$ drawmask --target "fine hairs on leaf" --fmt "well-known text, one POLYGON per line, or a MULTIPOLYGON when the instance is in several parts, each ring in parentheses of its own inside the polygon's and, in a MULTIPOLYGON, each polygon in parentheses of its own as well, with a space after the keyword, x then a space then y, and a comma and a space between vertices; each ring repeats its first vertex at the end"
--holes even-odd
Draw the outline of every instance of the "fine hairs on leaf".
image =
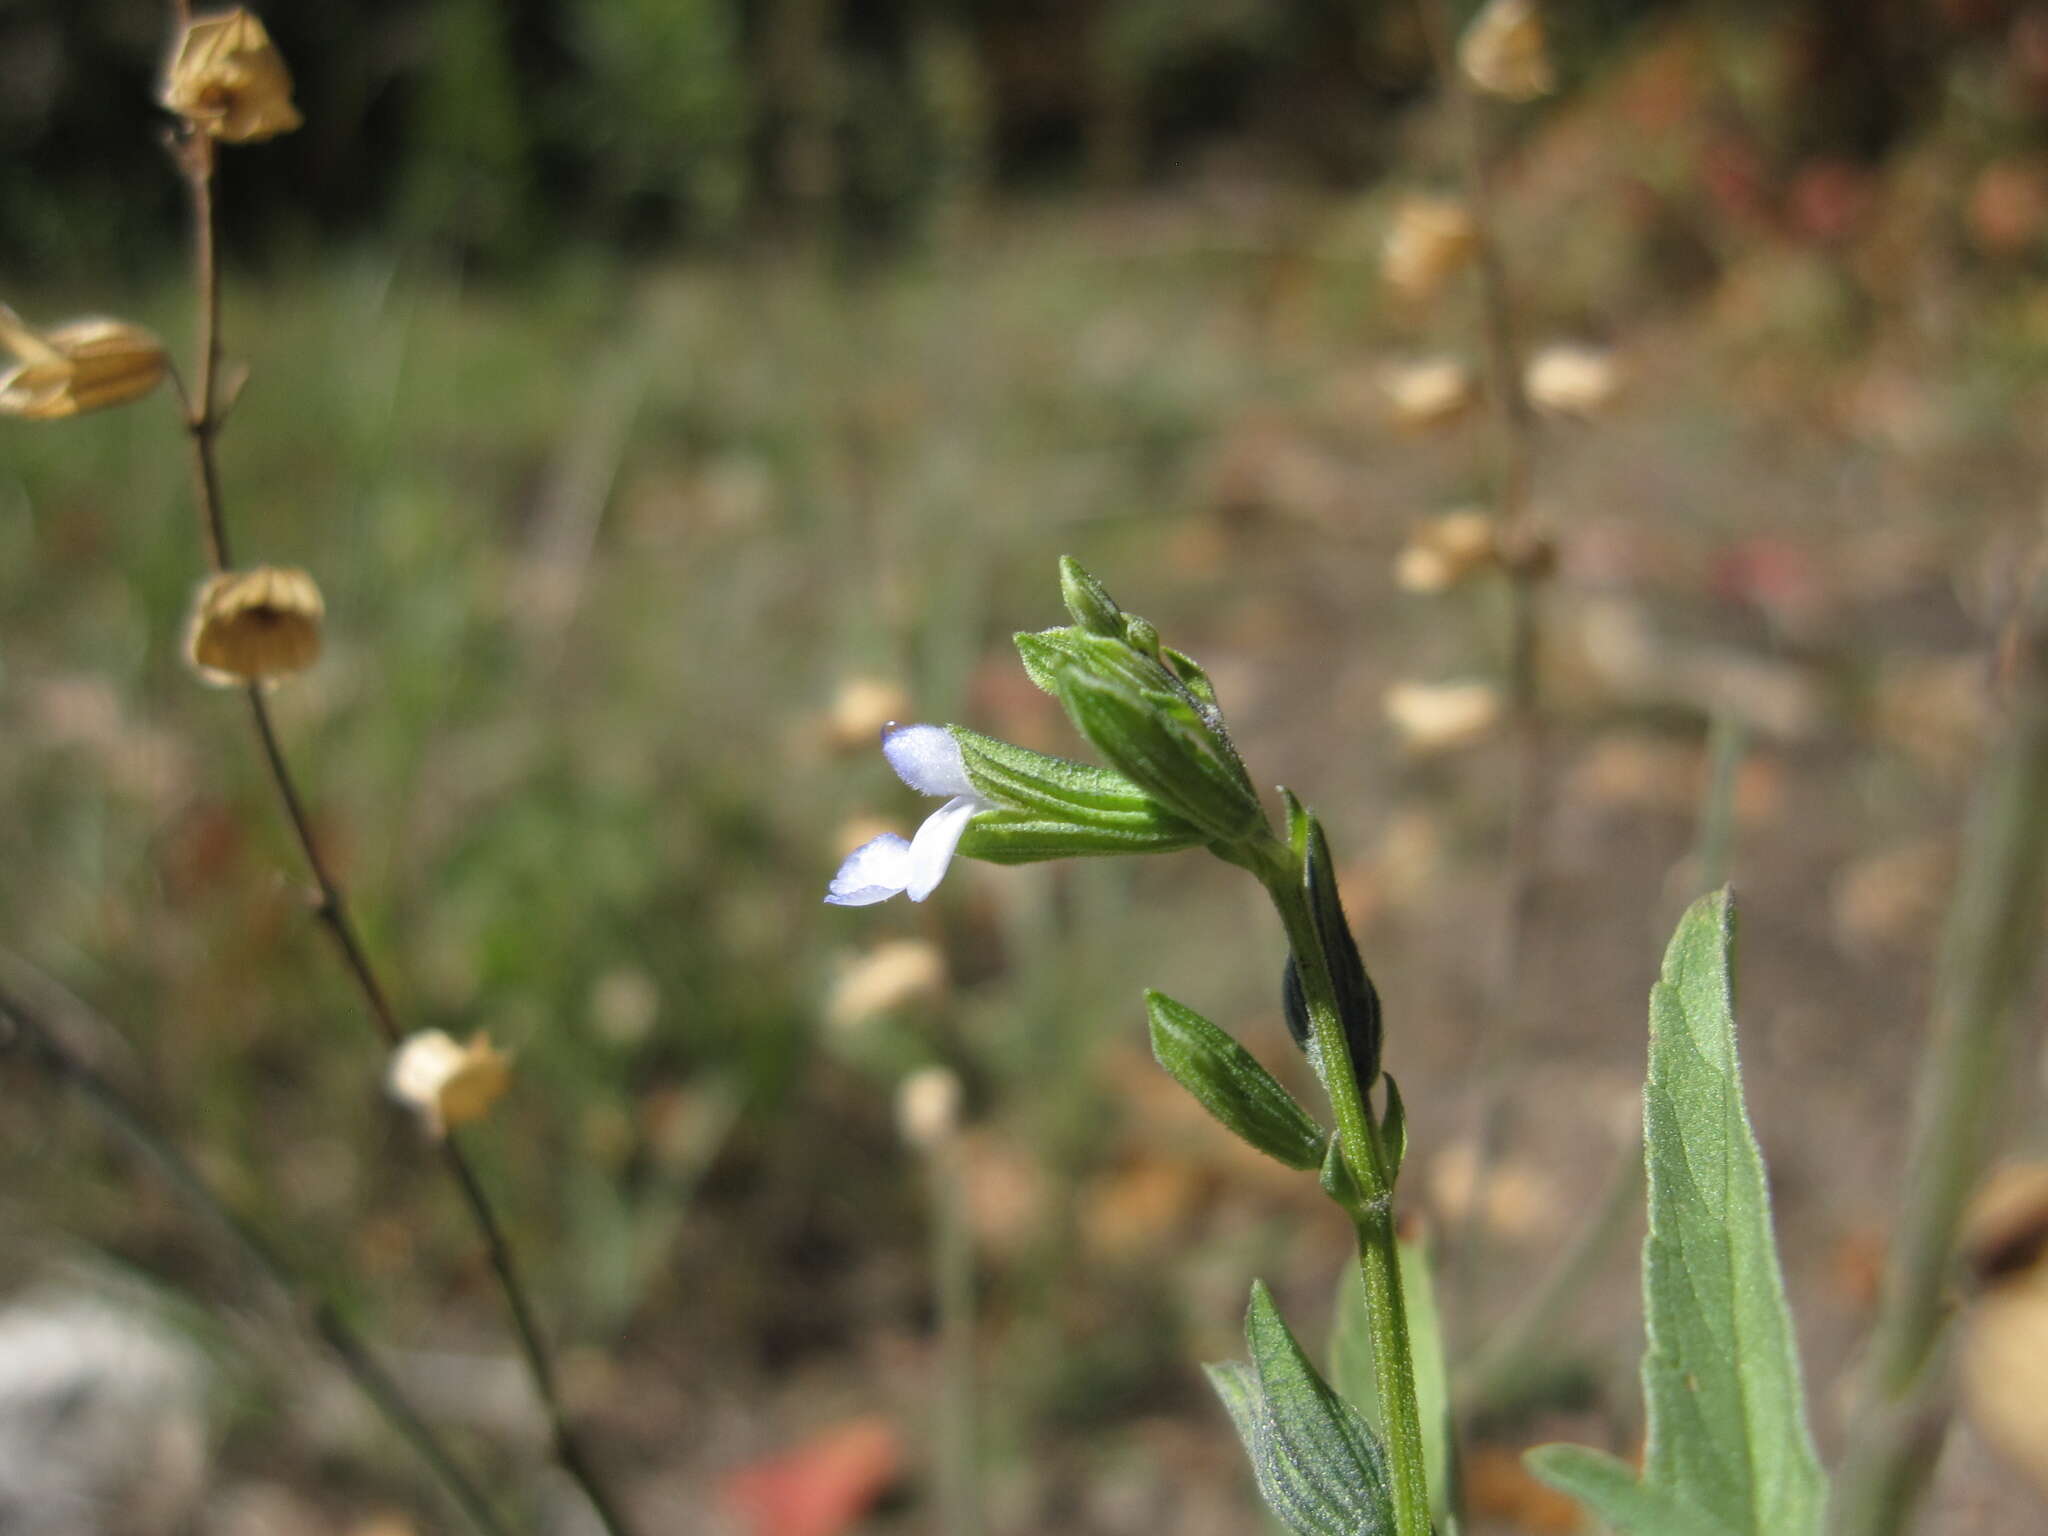
POLYGON ((1576 1447, 1543 1447, 1528 1458, 1536 1475, 1574 1496, 1624 1535, 1806 1536, 1819 1530, 1827 1490, 1806 1423, 1798 1360, 1776 1252, 1764 1166, 1743 1103, 1736 1046, 1731 971, 1734 931, 1731 901, 1724 891, 1702 898, 1681 918, 1651 997, 1645 1135, 1650 1209, 1643 1261, 1647 1343, 1642 1369, 1648 1420, 1647 1458, 1641 1479, 1616 1459, 1576 1447))
POLYGON ((1364 1417, 1325 1383, 1295 1340, 1262 1282, 1254 1282, 1246 1329, 1252 1363, 1229 1362, 1205 1368, 1244 1442, 1267 1506, 1293 1536, 1380 1536, 1395 1529, 1392 1496, 1385 1454, 1375 1433, 1364 1417))
POLYGON ((1292 1168, 1309 1171, 1322 1165, 1327 1139, 1322 1127, 1235 1039, 1208 1019, 1157 991, 1147 991, 1146 1001, 1153 1052, 1160 1065, 1196 1098, 1217 1121, 1256 1149, 1292 1168))

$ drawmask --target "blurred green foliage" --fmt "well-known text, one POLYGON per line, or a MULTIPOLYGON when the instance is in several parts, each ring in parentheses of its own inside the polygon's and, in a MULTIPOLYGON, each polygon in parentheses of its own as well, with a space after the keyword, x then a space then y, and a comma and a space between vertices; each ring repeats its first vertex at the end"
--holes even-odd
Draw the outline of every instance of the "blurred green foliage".
MULTIPOLYGON (((1134 184, 1215 164, 1258 165, 1287 179, 1352 184, 1391 163, 1400 112, 1427 89, 1428 57, 1412 5, 1298 0, 1075 0, 1036 8, 957 0, 364 0, 348 6, 259 6, 295 74, 306 128, 236 161, 230 206, 241 229, 323 235, 385 227, 464 259, 514 265, 573 236, 614 245, 717 238, 766 223, 857 235, 915 232, 991 184, 1134 184)), ((161 168, 149 98, 167 21, 162 0, 12 0, 0 10, 0 156, 0 272, 124 262, 145 271, 177 233, 176 203, 161 168)), ((1923 26, 1922 5, 1805 0, 1793 8, 1711 0, 1688 9, 1736 17, 1768 13, 1781 39, 1775 89, 1802 102, 1788 150, 1869 158, 1938 108, 1937 58, 1970 28, 1923 26)), ((1628 42, 1669 0, 1605 0, 1556 10, 1560 49, 1579 75, 1628 42)))

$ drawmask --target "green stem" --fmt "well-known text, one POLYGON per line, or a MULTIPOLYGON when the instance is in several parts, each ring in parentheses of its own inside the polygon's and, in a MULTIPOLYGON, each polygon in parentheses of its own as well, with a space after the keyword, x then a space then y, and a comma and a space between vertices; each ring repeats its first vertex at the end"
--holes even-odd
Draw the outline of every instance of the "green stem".
POLYGON ((1919 1084, 1904 1200, 1889 1260, 1884 1299, 1865 1361, 1862 1400, 1851 1428, 1829 1528, 1837 1536, 1881 1536, 1905 1528, 1939 1448, 1946 1408, 1931 1396, 1949 1299, 1956 1239, 1966 1202, 1992 1156, 2010 1075, 2012 1018, 2037 961, 2048 869, 2048 822, 2039 809, 2048 801, 2048 701, 2036 680, 2022 699, 1979 792, 1967 835, 1962 871, 1945 930, 1935 992, 1934 1024, 1919 1084))
POLYGON ((1431 1536, 1431 1520, 1424 1447, 1393 1218, 1393 1185, 1378 1127, 1354 1070, 1332 975, 1307 897, 1300 857, 1269 837, 1255 851, 1255 868, 1273 901, 1298 966, 1313 1032, 1314 1060, 1336 1119, 1340 1155, 1359 1198, 1347 1206, 1356 1230, 1370 1345, 1390 1460, 1396 1536, 1431 1536))

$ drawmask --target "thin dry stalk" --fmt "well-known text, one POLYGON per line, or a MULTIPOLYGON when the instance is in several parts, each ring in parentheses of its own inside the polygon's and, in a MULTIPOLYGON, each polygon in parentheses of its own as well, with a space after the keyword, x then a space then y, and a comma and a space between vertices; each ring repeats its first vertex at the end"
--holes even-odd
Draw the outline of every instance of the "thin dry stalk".
MULTIPOLYGON (((184 131, 175 142, 176 157, 190 192, 198 299, 197 384, 185 397, 186 421, 194 459, 203 536, 210 567, 216 573, 229 569, 229 544, 215 450, 219 433, 220 279, 214 187, 214 146, 205 134, 184 131)), ((483 1245, 512 1320, 522 1356, 548 1422, 553 1456, 585 1494, 608 1536, 628 1536, 629 1527, 598 1475, 563 1403, 548 1346, 506 1232, 457 1136, 451 1132, 439 1140, 440 1155, 483 1245)), ((386 990, 359 937, 344 890, 323 853, 302 794, 282 750, 261 684, 251 682, 244 691, 269 778, 318 892, 314 911, 330 935, 386 1046, 396 1046, 404 1036, 386 990)), ((189 15, 185 0, 174 0, 174 13, 181 23, 189 15)))
POLYGON ((1889 1256, 1883 1298, 1862 1369, 1861 1394, 1829 1514, 1832 1536, 1886 1536, 1905 1528, 1925 1487, 1946 1431, 1949 1406, 1938 1369, 1951 1303, 1956 1241, 1967 1199, 1982 1179, 1997 1143, 2012 1064, 2014 1016, 2038 965, 2044 907, 2048 902, 2048 669, 2041 633, 2034 632, 2003 739, 1986 768, 1968 824, 1962 870, 1945 926, 1929 1040, 1918 1078, 1902 1205, 1889 1256))
POLYGON ((1508 820, 1487 1008, 1476 1032, 1475 1054, 1481 1062, 1471 1205, 1453 1242, 1455 1289, 1466 1312, 1483 1236, 1479 1219, 1501 1138, 1506 1089, 1513 1075, 1512 1049, 1488 1048, 1515 1014, 1521 994, 1529 917, 1540 870, 1548 796, 1544 724, 1537 685, 1542 642, 1540 590, 1544 563, 1534 556, 1529 514, 1535 459, 1536 421, 1525 387, 1511 292, 1493 210, 1482 104, 1456 65, 1454 18, 1449 0, 1423 0, 1421 17, 1441 89, 1457 121, 1461 178, 1474 230, 1474 253, 1495 447, 1494 509, 1506 558, 1507 618, 1505 648, 1511 759, 1508 820))
POLYGON ((483 1494, 332 1301, 299 1276, 265 1237, 229 1208, 204 1178, 115 1085, 86 1061, 36 1007, 7 986, 0 986, 0 1051, 14 1050, 49 1076, 77 1093, 115 1136, 124 1141, 203 1220, 224 1237, 246 1269, 271 1291, 276 1305, 319 1337, 393 1431, 413 1449, 472 1526, 486 1536, 509 1536, 509 1531, 483 1494))

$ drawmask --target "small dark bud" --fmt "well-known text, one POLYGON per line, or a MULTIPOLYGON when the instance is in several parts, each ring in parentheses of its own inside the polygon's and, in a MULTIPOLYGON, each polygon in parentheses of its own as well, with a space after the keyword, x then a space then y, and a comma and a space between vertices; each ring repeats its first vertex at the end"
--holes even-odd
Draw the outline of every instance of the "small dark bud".
MULTIPOLYGON (((1331 975, 1353 1069, 1361 1090, 1368 1090, 1378 1078, 1383 1039, 1381 1005, 1344 913, 1320 822, 1308 817, 1303 855, 1305 886, 1327 968, 1331 975)), ((1290 953, 1283 975, 1283 1011, 1291 1037, 1306 1051, 1313 1040, 1313 1030, 1297 959, 1290 953)))

